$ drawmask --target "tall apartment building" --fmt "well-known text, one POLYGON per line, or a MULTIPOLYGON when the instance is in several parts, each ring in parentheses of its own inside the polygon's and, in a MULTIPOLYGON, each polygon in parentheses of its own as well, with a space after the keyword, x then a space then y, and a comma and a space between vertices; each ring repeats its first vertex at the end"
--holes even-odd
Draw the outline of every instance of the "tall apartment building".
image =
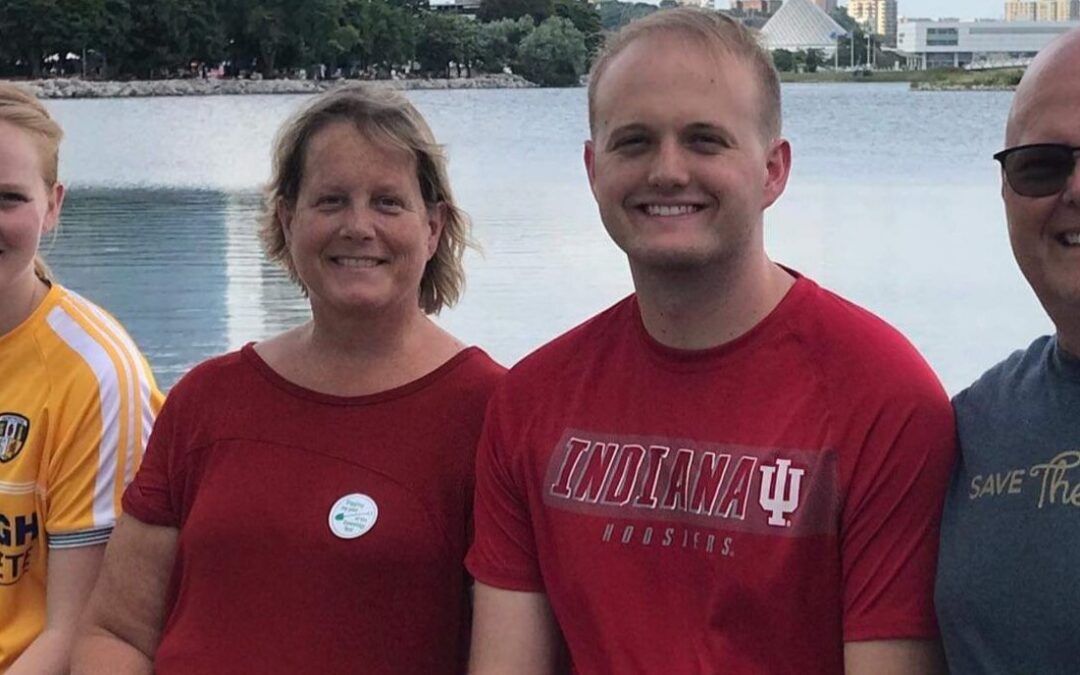
POLYGON ((848 14, 857 22, 874 33, 883 37, 886 45, 895 47, 897 43, 897 33, 898 11, 897 0, 849 0, 847 7, 848 14))
POLYGON ((1036 21, 1037 2, 1034 0, 1021 0, 1019 1, 1011 1, 1005 2, 1005 21, 1036 21))
POLYGON ((837 7, 837 0, 813 0, 814 4, 815 4, 827 13, 832 13, 837 7))
POLYGON ((1016 1, 1012 0, 1005 2, 1005 21, 1044 21, 1051 22, 1072 21, 1080 19, 1080 0, 1024 0, 1016 1))

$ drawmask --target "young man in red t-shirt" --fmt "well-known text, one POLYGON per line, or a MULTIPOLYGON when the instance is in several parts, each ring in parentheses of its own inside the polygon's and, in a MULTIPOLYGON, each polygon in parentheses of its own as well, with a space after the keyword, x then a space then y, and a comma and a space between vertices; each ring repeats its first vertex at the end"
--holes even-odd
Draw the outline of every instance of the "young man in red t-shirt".
POLYGON ((714 12, 678 8, 636 22, 610 41, 594 67, 589 90, 591 138, 585 146, 585 163, 604 226, 629 259, 636 293, 534 353, 513 369, 492 399, 478 457, 476 536, 467 564, 477 580, 472 665, 474 673, 552 673, 562 641, 577 673, 933 673, 942 666, 931 600, 941 501, 955 453, 950 404, 934 374, 907 341, 886 323, 770 260, 763 247, 763 212, 782 195, 790 171, 790 145, 780 135, 779 82, 768 55, 743 26, 714 12))

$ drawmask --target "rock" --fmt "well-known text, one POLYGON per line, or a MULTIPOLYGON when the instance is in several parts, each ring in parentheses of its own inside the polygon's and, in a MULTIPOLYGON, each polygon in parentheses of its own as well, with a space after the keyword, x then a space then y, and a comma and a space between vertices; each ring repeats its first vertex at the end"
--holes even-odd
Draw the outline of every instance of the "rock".
MULTIPOLYGON (((274 94, 305 94, 325 91, 355 80, 315 80, 281 79, 276 80, 206 79, 154 80, 120 82, 57 78, 19 83, 32 91, 40 98, 52 99, 65 98, 93 98, 274 94)), ((531 88, 537 86, 517 75, 503 74, 479 74, 471 78, 367 80, 366 81, 401 90, 430 89, 450 89, 531 88)))

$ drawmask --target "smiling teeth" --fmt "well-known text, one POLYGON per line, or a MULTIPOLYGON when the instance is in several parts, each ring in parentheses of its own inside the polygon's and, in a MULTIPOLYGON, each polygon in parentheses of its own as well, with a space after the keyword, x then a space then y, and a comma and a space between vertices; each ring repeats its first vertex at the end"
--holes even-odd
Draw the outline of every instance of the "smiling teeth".
POLYGON ((1080 245, 1080 232, 1073 231, 1075 232, 1068 232, 1063 234, 1062 237, 1066 244, 1073 245, 1080 245))
POLYGON ((700 207, 693 205, 675 205, 671 206, 665 205, 646 205, 645 208, 646 213, 651 216, 671 216, 686 215, 698 211, 700 207))
POLYGON ((370 258, 335 257, 337 263, 343 266, 361 268, 368 268, 376 266, 380 262, 376 259, 370 258))

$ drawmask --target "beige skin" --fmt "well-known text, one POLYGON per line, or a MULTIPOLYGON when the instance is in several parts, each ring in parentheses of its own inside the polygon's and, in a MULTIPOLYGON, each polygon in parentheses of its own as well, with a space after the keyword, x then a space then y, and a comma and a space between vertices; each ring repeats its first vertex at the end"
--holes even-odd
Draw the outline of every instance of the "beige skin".
MULTIPOLYGON (((33 270, 33 260, 42 236, 56 227, 63 204, 64 188, 59 183, 49 187, 43 178, 43 160, 40 148, 29 134, 12 124, 0 121, 0 336, 8 333, 28 318, 48 293, 48 286, 37 278, 33 270)), ((66 673, 78 619, 100 568, 104 545, 95 545, 81 548, 49 550, 47 562, 46 595, 46 626, 41 633, 7 671, 7 675, 66 673)))
POLYGON ((8 122, 0 121, 0 335, 5 335, 26 319, 45 297, 49 287, 37 278, 33 270, 33 260, 38 251, 41 238, 56 227, 63 202, 64 188, 58 183, 50 188, 43 179, 43 158, 39 147, 28 133, 8 122))
MULTIPOLYGON (((296 203, 278 205, 290 254, 310 297, 312 321, 256 345, 255 350, 280 376, 302 387, 336 396, 359 396, 398 387, 430 373, 464 348, 463 344, 434 324, 418 307, 419 287, 425 265, 435 252, 446 216, 444 204, 429 210, 422 200, 413 157, 370 141, 348 124, 338 122, 323 129, 312 138, 305 157, 304 176, 296 203)), ((165 616, 165 595, 176 552, 178 531, 174 528, 152 526, 125 515, 108 545, 103 573, 90 601, 73 664, 73 673, 150 673, 165 616)))
MULTIPOLYGON (((1038 198, 1025 197, 1014 193, 1002 173, 1002 194, 1008 219, 1010 242, 1019 267, 1057 328, 1059 344, 1071 354, 1080 357, 1080 246, 1065 244, 1061 238, 1067 233, 1080 233, 1080 171, 1074 171, 1065 187, 1059 194, 1038 198)), ((1027 71, 1015 95, 1006 132, 1006 147, 1039 143, 1060 143, 1080 147, 1080 44, 1080 31, 1073 30, 1042 51, 1027 71)))
MULTIPOLYGON (((586 143, 584 157, 590 183, 607 231, 628 257, 644 325, 652 337, 663 344, 680 349, 707 349, 742 336, 775 308, 794 282, 791 276, 768 258, 763 241, 763 212, 782 195, 790 172, 791 150, 787 140, 771 137, 761 130, 758 87, 751 69, 743 61, 693 44, 681 35, 653 34, 631 44, 612 61, 596 86, 593 138, 586 143), (667 215, 648 206, 682 207, 686 213, 667 215)), ((550 675, 560 668, 560 636, 545 595, 503 590, 477 582, 470 670, 475 675, 550 675)), ((930 641, 891 640, 845 643, 845 671, 850 675, 926 675, 944 671, 939 645, 930 641)))

